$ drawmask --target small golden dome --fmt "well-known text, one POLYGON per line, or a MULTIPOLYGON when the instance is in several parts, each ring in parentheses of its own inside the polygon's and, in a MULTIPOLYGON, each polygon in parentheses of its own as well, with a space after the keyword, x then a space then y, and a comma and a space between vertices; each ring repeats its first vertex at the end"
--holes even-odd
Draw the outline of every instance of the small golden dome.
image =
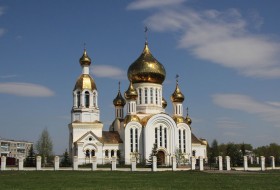
POLYGON ((88 57, 87 53, 85 48, 82 56, 79 61, 82 67, 83 66, 89 66, 91 64, 91 60, 89 56, 88 57))
POLYGON ((124 126, 125 128, 128 123, 133 121, 141 123, 140 122, 140 118, 136 115, 126 115, 126 117, 124 119, 124 126))
POLYGON ((183 117, 181 116, 174 116, 172 117, 176 124, 180 123, 184 123, 185 121, 183 117))
POLYGON ((97 90, 96 85, 94 80, 90 75, 86 74, 82 74, 77 80, 74 90, 78 89, 81 90, 87 89, 93 91, 93 90, 97 90))
POLYGON ((164 66, 154 58, 150 51, 148 47, 148 43, 146 42, 145 41, 145 46, 143 51, 136 61, 131 64, 129 68, 127 73, 128 77, 128 79, 134 83, 140 83, 144 82, 162 84, 165 79, 166 73, 164 66))
POLYGON ((186 122, 189 126, 192 124, 192 120, 189 116, 188 111, 188 106, 187 108, 187 115, 185 120, 186 122))
POLYGON ((180 90, 178 83, 178 81, 177 79, 175 91, 173 93, 171 97, 171 101, 174 102, 183 102, 184 100, 184 96, 180 90))
POLYGON ((127 90, 124 95, 126 99, 131 99, 136 100, 138 96, 138 93, 137 92, 134 88, 131 81, 130 80, 130 84, 127 90))
POLYGON ((167 102, 162 96, 162 107, 165 109, 167 106, 167 102))
POLYGON ((119 88, 118 93, 116 97, 113 101, 113 104, 116 106, 122 106, 123 107, 126 103, 125 99, 122 97, 120 90, 120 81, 119 83, 119 88))

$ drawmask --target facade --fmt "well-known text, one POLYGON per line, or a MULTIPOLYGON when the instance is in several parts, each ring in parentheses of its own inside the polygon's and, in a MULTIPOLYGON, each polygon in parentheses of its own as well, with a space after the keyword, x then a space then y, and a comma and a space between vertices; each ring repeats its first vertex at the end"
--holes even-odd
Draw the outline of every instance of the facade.
POLYGON ((17 159, 21 156, 22 157, 27 157, 28 155, 29 150, 33 144, 32 142, 22 141, 11 140, 5 139, 1 139, 0 137, 0 142, 1 148, 0 150, 1 156, 12 157, 17 159))
POLYGON ((164 66, 154 58, 149 49, 147 41, 145 43, 144 50, 135 62, 132 63, 128 69, 127 75, 130 83, 123 97, 119 85, 119 89, 116 97, 113 101, 115 108, 115 118, 108 131, 103 131, 103 124, 100 120, 100 111, 98 105, 98 93, 96 85, 93 78, 89 75, 89 68, 91 61, 85 49, 80 61, 80 64, 82 68, 82 72, 75 85, 73 92, 73 104, 71 122, 68 126, 69 130, 69 145, 70 155, 78 157, 79 164, 89 163, 94 156, 99 164, 109 163, 112 157, 117 157, 119 161, 123 161, 126 164, 130 164, 132 157, 136 157, 139 162, 148 162, 150 155, 155 144, 159 161, 163 165, 171 165, 171 156, 181 153, 187 161, 191 156, 207 158, 207 154, 206 149, 207 141, 196 137, 192 134, 191 127, 192 121, 188 114, 184 118, 183 108, 184 96, 180 89, 177 77, 175 89, 170 98, 172 103, 173 111, 173 115, 168 115, 165 111, 167 103, 162 94, 163 90, 162 84, 165 80, 166 72, 164 66))

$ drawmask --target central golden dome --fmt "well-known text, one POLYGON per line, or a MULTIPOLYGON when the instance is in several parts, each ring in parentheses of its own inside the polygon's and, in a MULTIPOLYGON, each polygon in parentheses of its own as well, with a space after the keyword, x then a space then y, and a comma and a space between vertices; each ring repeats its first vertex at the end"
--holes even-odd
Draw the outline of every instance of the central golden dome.
POLYGON ((90 75, 86 74, 82 74, 77 80, 75 85, 74 90, 78 89, 81 90, 87 89, 93 91, 93 90, 97 90, 97 88, 94 80, 90 75))
POLYGON ((135 62, 131 64, 127 72, 128 78, 133 83, 140 83, 144 82, 162 84, 165 79, 166 73, 164 66, 154 58, 150 51, 148 47, 148 43, 146 42, 145 41, 145 46, 143 52, 135 62))

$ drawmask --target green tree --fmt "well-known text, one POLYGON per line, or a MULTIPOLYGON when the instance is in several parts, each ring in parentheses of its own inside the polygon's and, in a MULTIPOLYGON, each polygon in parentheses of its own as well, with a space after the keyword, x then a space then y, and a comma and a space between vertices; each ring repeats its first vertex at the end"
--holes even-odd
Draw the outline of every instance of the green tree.
POLYGON ((36 165, 35 153, 33 147, 33 145, 32 145, 29 150, 28 152, 28 156, 26 158, 24 162, 24 166, 27 167, 35 167, 36 165))
POLYGON ((69 152, 68 154, 67 148, 63 154, 63 157, 60 164, 61 164, 62 167, 67 167, 71 166, 71 162, 69 156, 69 152))
POLYGON ((240 146, 237 144, 232 143, 228 143, 226 149, 226 155, 230 157, 231 158, 231 162, 232 166, 238 166, 242 165, 243 162, 242 153, 240 150, 240 146))
POLYGON ((175 154, 176 159, 176 163, 179 167, 181 164, 185 164, 187 161, 184 156, 184 155, 181 150, 182 149, 177 148, 175 154))
POLYGON ((42 161, 44 167, 48 161, 49 162, 50 162, 52 157, 53 151, 53 144, 51 138, 47 129, 45 128, 42 132, 36 144, 36 148, 38 153, 42 158, 42 161))
POLYGON ((148 165, 152 165, 153 161, 153 156, 156 156, 157 158, 157 165, 159 165, 160 161, 157 154, 158 153, 157 148, 157 144, 155 143, 154 142, 153 147, 151 153, 149 156, 148 162, 147 163, 148 165))
POLYGON ((217 158, 219 155, 219 148, 218 143, 216 139, 214 139, 212 143, 210 148, 208 149, 210 150, 209 153, 209 159, 210 167, 212 163, 215 163, 216 156, 217 158))

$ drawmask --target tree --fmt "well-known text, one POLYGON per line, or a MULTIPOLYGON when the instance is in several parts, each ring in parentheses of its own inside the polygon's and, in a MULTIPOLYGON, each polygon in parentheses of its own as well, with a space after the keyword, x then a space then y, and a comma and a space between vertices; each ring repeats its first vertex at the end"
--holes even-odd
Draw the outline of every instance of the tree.
POLYGON ((148 165, 152 165, 153 161, 153 156, 156 156, 157 158, 157 165, 161 164, 160 163, 160 161, 157 155, 158 151, 157 150, 157 144, 155 143, 154 142, 151 154, 149 156, 148 165))
POLYGON ((27 167, 35 167, 36 165, 35 153, 33 147, 33 145, 32 145, 29 150, 28 152, 28 156, 26 158, 24 162, 24 166, 27 167))
POLYGON ((63 155, 63 157, 61 163, 60 163, 62 167, 67 167, 71 166, 71 162, 69 157, 69 153, 68 153, 67 149, 66 149, 63 155))
POLYGON ((240 150, 240 146, 236 144, 232 143, 228 143, 227 146, 226 151, 226 155, 230 157, 231 158, 231 162, 232 166, 239 166, 243 163, 242 152, 240 150))
POLYGON ((211 167, 211 163, 214 163, 217 156, 218 158, 219 154, 219 148, 218 143, 216 139, 214 139, 212 143, 210 148, 208 149, 210 150, 209 155, 209 161, 211 167))
POLYGON ((182 149, 177 148, 175 154, 176 159, 176 163, 179 167, 181 164, 186 164, 187 160, 185 159, 184 155, 181 150, 182 149))
POLYGON ((36 148, 38 153, 42 158, 42 162, 44 166, 47 162, 49 162, 52 156, 52 154, 53 144, 50 136, 47 129, 46 128, 42 131, 41 135, 38 140, 36 144, 36 148))

